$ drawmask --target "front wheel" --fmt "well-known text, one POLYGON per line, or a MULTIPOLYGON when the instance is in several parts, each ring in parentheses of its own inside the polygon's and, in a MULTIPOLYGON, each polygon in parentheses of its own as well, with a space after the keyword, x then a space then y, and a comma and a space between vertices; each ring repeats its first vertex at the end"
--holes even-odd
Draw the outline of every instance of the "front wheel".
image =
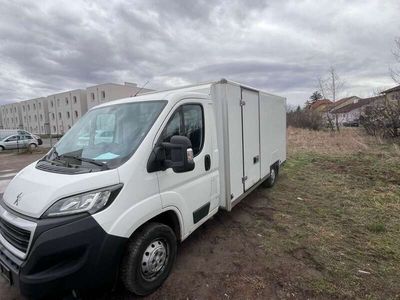
POLYGON ((131 292, 139 296, 145 296, 155 291, 164 282, 171 272, 176 257, 177 245, 177 240, 175 234, 171 228, 161 223, 150 223, 143 226, 134 236, 128 244, 126 253, 122 261, 121 270, 121 279, 126 289, 131 292))

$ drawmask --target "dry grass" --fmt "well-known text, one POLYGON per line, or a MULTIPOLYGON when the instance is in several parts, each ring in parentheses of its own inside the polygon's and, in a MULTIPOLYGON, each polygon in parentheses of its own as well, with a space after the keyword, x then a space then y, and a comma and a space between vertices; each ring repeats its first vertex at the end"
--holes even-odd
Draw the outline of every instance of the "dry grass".
POLYGON ((352 128, 335 134, 328 132, 318 132, 289 128, 288 133, 288 159, 281 173, 279 182, 273 189, 264 193, 269 200, 270 208, 275 212, 272 224, 263 227, 268 258, 272 273, 281 280, 286 292, 293 292, 301 298, 344 299, 400 299, 400 284, 398 278, 400 267, 400 224, 398 220, 400 213, 400 159, 399 146, 365 136, 361 130, 352 128), (282 271, 287 265, 291 266, 290 276, 285 275, 282 271))
POLYGON ((382 144, 381 140, 371 137, 365 135, 361 129, 351 128, 343 128, 340 132, 322 131, 317 131, 295 128, 289 127, 287 132, 288 136, 288 146, 289 154, 293 154, 295 152, 316 152, 322 154, 347 154, 356 153, 362 151, 368 151, 371 149, 371 145, 382 144))

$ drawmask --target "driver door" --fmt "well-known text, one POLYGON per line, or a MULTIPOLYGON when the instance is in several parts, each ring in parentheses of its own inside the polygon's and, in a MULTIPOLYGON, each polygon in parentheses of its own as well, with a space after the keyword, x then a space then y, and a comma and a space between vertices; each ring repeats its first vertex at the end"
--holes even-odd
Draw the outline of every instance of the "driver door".
POLYGON ((163 207, 168 207, 173 206, 180 209, 184 223, 185 235, 198 224, 218 205, 211 195, 212 177, 208 163, 212 149, 211 138, 207 133, 207 109, 210 109, 205 100, 196 99, 196 101, 192 100, 183 100, 171 115, 158 140, 158 143, 165 142, 170 142, 171 137, 175 135, 187 136, 191 141, 194 157, 195 166, 194 170, 182 173, 175 173, 171 168, 164 171, 157 171, 160 191, 163 207))

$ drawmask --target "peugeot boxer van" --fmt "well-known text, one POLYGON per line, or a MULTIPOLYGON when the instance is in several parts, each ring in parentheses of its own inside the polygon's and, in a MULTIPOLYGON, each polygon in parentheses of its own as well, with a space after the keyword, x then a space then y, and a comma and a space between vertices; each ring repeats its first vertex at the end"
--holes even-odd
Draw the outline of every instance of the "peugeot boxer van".
POLYGON ((7 187, 0 204, 0 272, 27 297, 38 298, 65 292, 112 287, 119 279, 128 291, 137 295, 147 295, 156 290, 168 276, 175 261, 178 242, 182 242, 195 230, 221 209, 229 211, 248 194, 262 183, 271 187, 275 182, 282 164, 286 159, 286 126, 285 99, 244 85, 224 80, 113 101, 93 108, 79 120, 43 158, 29 165, 17 174, 7 187), (99 133, 107 133, 106 139, 99 133))

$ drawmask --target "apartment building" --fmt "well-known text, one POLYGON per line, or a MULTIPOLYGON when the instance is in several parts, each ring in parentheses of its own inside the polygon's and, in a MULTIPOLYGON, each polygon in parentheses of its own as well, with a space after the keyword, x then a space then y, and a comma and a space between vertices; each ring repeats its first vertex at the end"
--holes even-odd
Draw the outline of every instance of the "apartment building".
POLYGON ((48 103, 46 97, 39 97, 41 98, 32 99, 20 102, 20 106, 22 117, 23 129, 36 134, 49 134, 49 124, 48 107, 48 103))
POLYGON ((95 106, 109 101, 135 96, 138 92, 141 94, 147 92, 154 91, 152 90, 138 87, 137 84, 133 83, 125 82, 124 84, 106 83, 93 86, 89 87, 86 90, 87 94, 87 98, 88 110, 95 106))
POLYGON ((37 98, 24 101, 0 106, 0 128, 9 129, 24 129, 35 134, 45 134, 62 135, 70 129, 87 110, 99 104, 114 100, 133 96, 139 93, 151 92, 153 90, 138 87, 137 84, 126 82, 124 84, 106 83, 89 87, 86 89, 78 89, 55 94, 44 97, 37 98))
POLYGON ((50 131, 52 135, 61 135, 70 129, 87 110, 86 90, 78 89, 47 96, 50 131))
POLYGON ((3 129, 19 129, 23 128, 22 117, 21 109, 19 103, 11 103, 13 104, 8 104, 0 106, 0 116, 2 120, 3 129))

